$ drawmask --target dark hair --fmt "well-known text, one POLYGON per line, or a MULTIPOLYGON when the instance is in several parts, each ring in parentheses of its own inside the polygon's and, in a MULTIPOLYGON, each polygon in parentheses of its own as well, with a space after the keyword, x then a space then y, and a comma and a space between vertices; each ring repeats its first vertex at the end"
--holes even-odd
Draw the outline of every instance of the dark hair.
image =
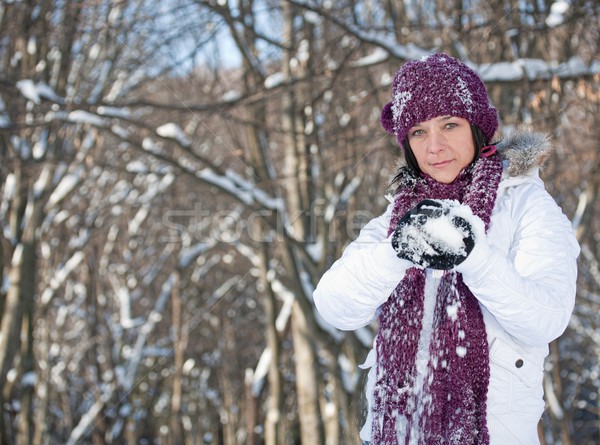
MULTIPOLYGON (((470 127, 475 149, 473 160, 470 165, 471 165, 479 158, 482 148, 488 144, 486 137, 481 129, 471 123, 470 127)), ((407 167, 415 176, 419 176, 421 174, 421 170, 418 165, 418 163, 407 138, 405 138, 402 144, 404 150, 407 167)), ((397 176, 392 180, 391 184, 396 183, 398 178, 397 176)))

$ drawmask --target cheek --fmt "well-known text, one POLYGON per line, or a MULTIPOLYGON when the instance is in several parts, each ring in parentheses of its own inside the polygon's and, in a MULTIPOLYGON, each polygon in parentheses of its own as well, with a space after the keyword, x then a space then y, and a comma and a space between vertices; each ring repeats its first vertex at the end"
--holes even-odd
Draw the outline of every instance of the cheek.
POLYGON ((420 152, 415 152, 413 149, 414 156, 417 163, 421 170, 426 170, 427 168, 427 160, 426 155, 424 155, 422 151, 420 152))
POLYGON ((462 160, 467 164, 471 163, 473 161, 475 154, 475 150, 474 143, 471 141, 465 144, 465 139, 463 139, 458 143, 457 143, 456 147, 459 147, 458 151, 462 160))
POLYGON ((468 150, 466 150, 465 157, 467 161, 468 165, 469 164, 474 160, 475 154, 475 150, 473 145, 472 144, 468 150))
POLYGON ((424 147, 421 144, 417 143, 411 143, 410 146, 411 146, 411 150, 416 160, 421 164, 422 162, 426 157, 426 151, 424 147))

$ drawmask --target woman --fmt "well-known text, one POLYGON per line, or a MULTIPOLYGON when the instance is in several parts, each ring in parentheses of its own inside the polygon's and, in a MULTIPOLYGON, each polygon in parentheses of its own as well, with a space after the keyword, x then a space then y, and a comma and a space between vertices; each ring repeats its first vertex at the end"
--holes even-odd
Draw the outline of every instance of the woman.
POLYGON ((406 63, 394 77, 392 101, 382 109, 382 126, 395 136, 404 149, 405 159, 392 183, 395 190, 385 214, 370 221, 338 260, 322 278, 314 293, 315 306, 327 322, 340 329, 353 330, 378 319, 378 333, 364 366, 369 369, 367 386, 368 414, 360 439, 373 445, 438 444, 490 444, 494 445, 539 444, 536 427, 544 409, 542 382, 544 361, 549 343, 564 332, 574 305, 579 248, 567 218, 544 188, 537 171, 549 154, 549 143, 541 134, 520 132, 505 137, 497 146, 489 145, 497 129, 499 120, 480 77, 462 62, 442 53, 406 63))

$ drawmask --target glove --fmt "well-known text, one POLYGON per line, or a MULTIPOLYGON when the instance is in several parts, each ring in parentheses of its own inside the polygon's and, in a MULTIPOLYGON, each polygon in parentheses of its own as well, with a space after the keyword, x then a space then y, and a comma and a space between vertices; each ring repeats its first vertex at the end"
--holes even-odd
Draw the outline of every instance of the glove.
POLYGON ((391 239, 392 245, 399 258, 406 259, 423 268, 429 268, 448 271, 464 261, 473 249, 475 244, 475 238, 472 226, 465 218, 454 214, 453 210, 461 207, 457 201, 443 200, 423 200, 405 214, 398 222, 391 239))

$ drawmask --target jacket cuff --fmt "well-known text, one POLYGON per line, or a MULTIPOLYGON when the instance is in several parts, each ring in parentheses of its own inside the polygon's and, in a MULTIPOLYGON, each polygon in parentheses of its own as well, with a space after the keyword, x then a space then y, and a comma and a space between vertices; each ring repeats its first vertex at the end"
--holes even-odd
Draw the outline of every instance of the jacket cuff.
POLYGON ((483 239, 481 242, 477 243, 467 258, 461 263, 455 267, 455 270, 460 273, 466 278, 476 279, 486 274, 490 268, 493 262, 492 258, 493 254, 492 250, 488 244, 487 239, 483 239))
POLYGON ((390 238, 388 237, 377 244, 370 253, 372 261, 372 270, 379 276, 378 280, 382 283, 390 282, 396 286, 404 276, 405 270, 416 266, 408 260, 399 258, 391 243, 390 238))

